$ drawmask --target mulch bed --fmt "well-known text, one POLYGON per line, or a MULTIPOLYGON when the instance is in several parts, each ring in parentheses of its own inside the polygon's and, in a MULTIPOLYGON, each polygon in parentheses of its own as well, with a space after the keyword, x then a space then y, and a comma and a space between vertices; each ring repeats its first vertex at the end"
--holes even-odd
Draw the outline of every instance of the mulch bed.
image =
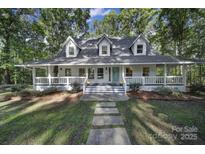
POLYGON ((139 91, 137 92, 128 92, 128 94, 127 95, 132 98, 134 98, 141 99, 145 101, 152 100, 161 100, 178 101, 202 101, 205 100, 201 97, 194 96, 188 93, 183 93, 182 96, 168 95, 170 96, 161 95, 156 92, 146 91, 139 91))

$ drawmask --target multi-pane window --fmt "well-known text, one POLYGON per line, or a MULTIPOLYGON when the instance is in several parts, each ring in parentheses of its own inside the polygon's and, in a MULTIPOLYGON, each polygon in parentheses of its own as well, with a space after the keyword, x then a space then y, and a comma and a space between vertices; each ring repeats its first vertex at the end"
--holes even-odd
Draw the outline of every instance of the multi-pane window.
POLYGON ((65 76, 72 76, 71 72, 71 68, 65 68, 65 76))
POLYGON ((104 77, 104 69, 102 68, 98 68, 97 71, 97 78, 99 79, 103 79, 104 77))
POLYGON ((81 77, 85 76, 85 68, 79 68, 79 76, 81 77))
POLYGON ((149 76, 149 67, 144 67, 143 70, 143 76, 149 76))
POLYGON ((94 79, 94 68, 89 68, 88 71, 88 79, 94 79))
POLYGON ((108 47, 106 46, 102 46, 102 54, 107 54, 108 47))
POLYGON ((126 70, 126 76, 132 76, 133 72, 133 69, 131 67, 127 67, 126 70))
POLYGON ((143 53, 143 45, 137 45, 137 52, 138 54, 143 53))
POLYGON ((69 55, 74 55, 74 47, 69 47, 69 55))

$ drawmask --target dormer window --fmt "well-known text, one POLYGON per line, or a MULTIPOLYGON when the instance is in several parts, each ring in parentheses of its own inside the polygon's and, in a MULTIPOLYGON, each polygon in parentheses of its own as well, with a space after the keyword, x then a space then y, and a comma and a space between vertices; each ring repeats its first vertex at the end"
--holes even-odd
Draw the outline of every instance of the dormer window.
POLYGON ((143 52, 143 45, 137 45, 137 54, 142 54, 143 52))
POLYGON ((99 52, 99 56, 110 56, 112 46, 112 42, 111 41, 106 35, 103 35, 99 41, 98 41, 96 45, 97 45, 99 52))
POLYGON ((69 55, 73 56, 74 54, 74 47, 69 47, 69 55))
POLYGON ((67 46, 65 48, 66 52, 65 50, 66 54, 66 57, 77 57, 78 54, 81 48, 75 41, 72 37, 69 36, 64 44, 67 46))
POLYGON ((138 56, 139 54, 139 56, 142 55, 147 55, 148 53, 147 49, 149 48, 147 48, 148 42, 142 35, 139 35, 133 42, 130 47, 133 53, 133 54, 138 56))
POLYGON ((107 55, 108 49, 108 47, 103 45, 102 48, 102 53, 103 55, 107 55))

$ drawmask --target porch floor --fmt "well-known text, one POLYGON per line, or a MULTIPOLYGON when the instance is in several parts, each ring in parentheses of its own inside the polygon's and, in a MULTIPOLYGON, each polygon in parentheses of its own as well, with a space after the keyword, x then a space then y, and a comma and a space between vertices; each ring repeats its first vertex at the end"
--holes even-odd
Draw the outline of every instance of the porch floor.
POLYGON ((80 100, 83 101, 126 101, 130 98, 126 95, 124 94, 83 94, 85 95, 81 96, 80 100))

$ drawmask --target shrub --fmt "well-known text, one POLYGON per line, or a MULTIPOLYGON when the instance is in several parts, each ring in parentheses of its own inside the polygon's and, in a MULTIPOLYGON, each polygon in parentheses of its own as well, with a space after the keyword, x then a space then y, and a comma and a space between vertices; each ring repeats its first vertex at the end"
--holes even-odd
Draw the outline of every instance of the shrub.
POLYGON ((130 87, 131 91, 138 91, 140 88, 141 84, 139 83, 134 83, 130 84, 130 87))
POLYGON ((33 91, 32 94, 33 96, 40 97, 44 95, 44 92, 42 91, 33 91))
POLYGON ((59 90, 55 87, 50 87, 41 92, 37 92, 35 93, 39 96, 48 95, 56 92, 59 90))
POLYGON ((72 85, 72 91, 75 92, 79 92, 81 90, 81 86, 80 83, 76 82, 75 81, 72 85))
POLYGON ((158 93, 160 95, 171 95, 172 94, 172 90, 169 88, 162 86, 160 87, 158 87, 153 90, 158 93))
POLYGON ((178 88, 176 88, 172 91, 172 95, 177 96, 182 96, 183 94, 181 91, 180 92, 178 88))
POLYGON ((205 86, 198 84, 194 85, 191 85, 190 88, 190 92, 194 92, 193 93, 200 91, 205 91, 205 86))
POLYGON ((41 96, 45 95, 44 94, 44 92, 32 90, 24 89, 26 90, 22 90, 18 92, 12 94, 16 96, 27 97, 38 96, 36 97, 41 96))
POLYGON ((22 97, 26 97, 33 96, 33 92, 30 90, 22 90, 16 94, 22 97))
POLYGON ((22 84, 17 84, 19 85, 14 85, 11 87, 11 91, 14 92, 18 92, 26 88, 26 86, 22 84))

